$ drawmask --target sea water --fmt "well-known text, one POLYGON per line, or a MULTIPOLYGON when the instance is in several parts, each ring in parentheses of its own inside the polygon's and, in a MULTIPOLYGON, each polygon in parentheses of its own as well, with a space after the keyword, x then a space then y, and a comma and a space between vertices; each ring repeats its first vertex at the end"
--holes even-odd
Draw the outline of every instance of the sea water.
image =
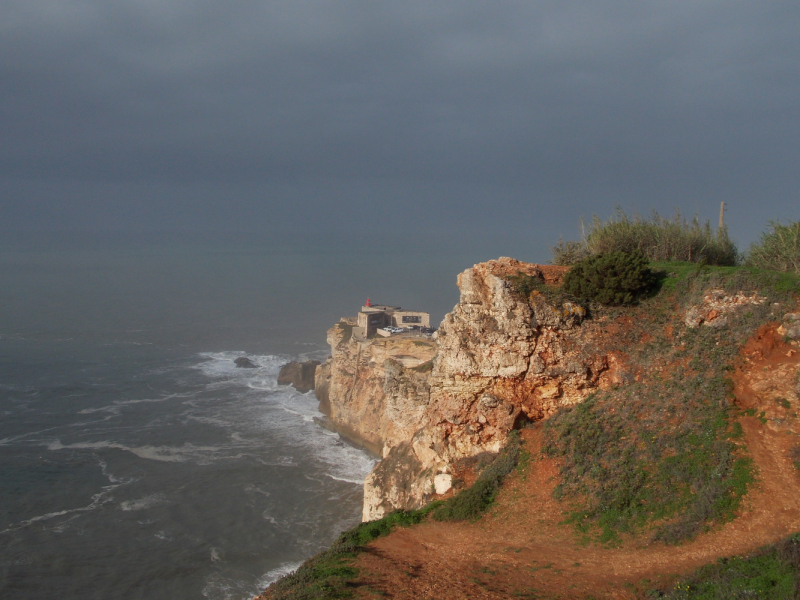
POLYGON ((247 355, 258 368, 238 369, 232 361, 245 353, 232 351, 178 354, 140 346, 93 349, 68 341, 59 342, 57 352, 20 339, 4 341, 3 347, 15 346, 16 373, 3 372, 3 417, 0 432, 0 552, 3 598, 37 598, 53 594, 69 598, 250 598, 280 574, 290 570, 360 518, 361 484, 375 459, 345 442, 322 425, 315 397, 275 384, 279 367, 290 358, 321 358, 320 352, 297 356, 247 355), (29 361, 19 360, 27 345, 29 361))
POLYGON ((439 253, 416 244, 413 251, 328 243, 274 241, 210 243, 206 240, 124 240, 81 236, 25 241, 0 247, 0 595, 4 599, 45 598, 246 599, 329 544, 342 531, 360 522, 363 482, 377 459, 330 430, 313 394, 276 384, 280 366, 289 360, 326 359, 325 330, 342 316, 354 314, 366 298, 430 311, 435 322, 457 301, 455 273, 486 257, 474 251, 439 253), (246 355, 257 368, 237 368, 234 360, 246 355))

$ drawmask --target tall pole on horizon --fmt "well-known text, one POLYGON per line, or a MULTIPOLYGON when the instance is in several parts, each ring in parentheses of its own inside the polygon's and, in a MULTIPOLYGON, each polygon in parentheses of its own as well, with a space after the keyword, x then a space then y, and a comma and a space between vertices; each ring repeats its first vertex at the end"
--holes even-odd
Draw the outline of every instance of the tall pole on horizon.
POLYGON ((724 226, 724 220, 725 202, 721 202, 719 220, 719 224, 718 231, 720 231, 721 232, 724 226))

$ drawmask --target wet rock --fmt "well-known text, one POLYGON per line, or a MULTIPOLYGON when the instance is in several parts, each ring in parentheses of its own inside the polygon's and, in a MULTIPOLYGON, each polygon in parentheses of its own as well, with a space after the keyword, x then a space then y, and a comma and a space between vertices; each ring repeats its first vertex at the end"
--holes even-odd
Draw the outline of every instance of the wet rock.
POLYGON ((304 393, 314 389, 315 385, 315 375, 316 369, 320 362, 315 360, 300 362, 293 361, 282 366, 277 379, 278 385, 291 385, 296 388, 299 392, 304 393))
POLYGON ((259 366, 252 362, 249 358, 245 357, 239 357, 234 360, 234 362, 237 368, 256 368, 259 366))

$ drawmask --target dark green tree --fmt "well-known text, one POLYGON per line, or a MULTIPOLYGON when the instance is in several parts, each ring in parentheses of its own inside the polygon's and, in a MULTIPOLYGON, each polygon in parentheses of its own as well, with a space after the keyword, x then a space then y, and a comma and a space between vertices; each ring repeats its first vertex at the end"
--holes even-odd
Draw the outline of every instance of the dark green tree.
POLYGON ((564 291, 580 299, 607 305, 621 305, 633 303, 653 286, 655 278, 644 255, 638 252, 630 253, 622 251, 615 251, 586 258, 576 263, 565 276, 563 287, 564 291))

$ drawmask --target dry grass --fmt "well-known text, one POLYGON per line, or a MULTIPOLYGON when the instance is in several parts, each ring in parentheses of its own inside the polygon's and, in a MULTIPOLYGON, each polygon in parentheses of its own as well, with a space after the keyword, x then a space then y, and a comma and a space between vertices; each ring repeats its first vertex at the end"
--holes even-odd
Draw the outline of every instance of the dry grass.
POLYGON ((770 223, 771 231, 761 235, 759 242, 751 246, 747 259, 747 263, 758 268, 800 274, 800 221, 786 225, 775 222, 770 223))
POLYGON ((604 222, 596 216, 580 242, 560 242, 552 249, 554 265, 570 265, 588 256, 619 251, 643 253, 650 261, 681 261, 724 266, 736 265, 738 258, 738 251, 724 227, 715 234, 712 230, 709 222, 701 223, 697 215, 689 222, 677 211, 673 219, 664 218, 654 211, 649 219, 642 218, 637 214, 630 218, 622 209, 618 208, 615 216, 604 222))

